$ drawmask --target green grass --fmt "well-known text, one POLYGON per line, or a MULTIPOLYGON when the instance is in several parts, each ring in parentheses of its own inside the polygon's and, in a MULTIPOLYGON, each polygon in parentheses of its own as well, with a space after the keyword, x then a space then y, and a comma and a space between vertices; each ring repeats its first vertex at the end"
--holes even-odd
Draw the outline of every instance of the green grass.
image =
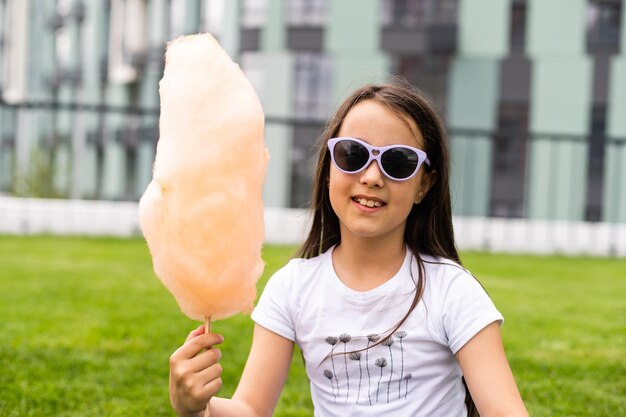
POLYGON ((464 265, 476 273, 506 318, 502 330, 507 354, 531 416, 626 416, 626 259, 610 259, 495 255, 472 253, 464 257, 464 265))
MULTIPOLYGON (((172 416, 167 393, 168 357, 184 340, 188 332, 199 324, 188 319, 181 313, 172 297, 153 275, 149 254, 143 240, 2 236, 0 240, 0 416, 172 416)), ((530 413, 534 416, 626 416, 626 260, 582 258, 544 257, 466 253, 463 258, 465 263, 480 279, 506 318, 503 334, 508 356, 530 413)), ((237 316, 214 324, 213 329, 223 334, 224 396, 232 394, 247 356, 252 329, 249 317, 237 316)), ((276 416, 312 416, 307 381, 301 360, 296 352, 289 380, 279 403, 276 416)), ((293 247, 267 247, 263 253, 267 266, 260 288, 271 273, 283 265, 293 251, 293 247)))

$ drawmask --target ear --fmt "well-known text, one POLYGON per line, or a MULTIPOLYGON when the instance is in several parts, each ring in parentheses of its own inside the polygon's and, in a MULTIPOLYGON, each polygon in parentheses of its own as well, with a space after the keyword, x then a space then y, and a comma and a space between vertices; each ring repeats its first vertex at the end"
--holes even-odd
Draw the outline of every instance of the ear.
POLYGON ((437 171, 433 170, 429 172, 425 172, 423 176, 422 175, 422 180, 419 186, 416 198, 414 204, 419 204, 428 193, 431 187, 435 184, 437 176, 437 171))

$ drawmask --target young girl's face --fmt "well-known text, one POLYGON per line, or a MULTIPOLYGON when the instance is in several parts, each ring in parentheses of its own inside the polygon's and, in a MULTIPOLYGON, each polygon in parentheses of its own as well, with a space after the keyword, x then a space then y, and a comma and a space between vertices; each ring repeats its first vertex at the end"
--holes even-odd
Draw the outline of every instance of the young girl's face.
MULTIPOLYGON (((424 197, 434 181, 434 173, 426 173, 423 164, 415 176, 405 181, 396 181, 385 176, 376 161, 372 161, 363 171, 351 174, 342 172, 332 163, 330 164, 329 193, 331 205, 339 220, 342 241, 349 237, 366 238, 396 238, 403 240, 407 217, 413 205, 424 197)), ((373 100, 364 100, 355 105, 348 113, 343 121, 337 136, 357 138, 376 147, 392 145, 403 145, 415 147, 424 150, 424 140, 414 121, 395 112, 385 105, 373 100)))

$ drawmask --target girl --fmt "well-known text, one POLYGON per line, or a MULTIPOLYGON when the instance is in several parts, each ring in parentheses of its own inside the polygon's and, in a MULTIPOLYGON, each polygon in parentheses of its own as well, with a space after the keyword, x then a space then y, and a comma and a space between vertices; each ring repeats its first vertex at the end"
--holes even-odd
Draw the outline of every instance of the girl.
POLYGON ((170 358, 170 399, 179 416, 200 416, 210 399, 211 416, 271 416, 287 376, 295 343, 301 348, 304 357, 316 416, 472 416, 478 411, 483 416, 528 416, 503 351, 500 332, 502 317, 478 282, 461 265, 454 242, 449 187, 449 156, 442 123, 419 93, 404 82, 363 86, 346 99, 329 122, 322 139, 313 193, 313 221, 311 231, 299 254, 271 278, 252 315, 255 325, 252 347, 241 380, 232 399, 214 397, 221 385, 220 351, 215 346, 223 341, 219 334, 204 334, 202 326, 191 333, 184 344, 170 358))

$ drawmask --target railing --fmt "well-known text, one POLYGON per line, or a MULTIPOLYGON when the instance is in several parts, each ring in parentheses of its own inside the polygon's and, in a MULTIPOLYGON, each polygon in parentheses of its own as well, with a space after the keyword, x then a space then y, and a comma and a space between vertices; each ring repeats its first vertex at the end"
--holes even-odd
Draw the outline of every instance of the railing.
MULTIPOLYGON (((453 203, 455 215, 467 217, 521 218, 536 219, 626 223, 626 138, 611 138, 604 135, 581 136, 520 132, 495 132, 461 129, 452 129, 448 132, 453 160, 453 203)), ((10 104, 0 101, 0 193, 20 196, 93 199, 98 200, 138 200, 150 179, 155 146, 158 136, 158 108, 38 101, 10 104)), ((294 138, 292 157, 292 190, 298 190, 292 197, 291 206, 303 208, 307 199, 315 156, 311 149, 324 121, 267 117, 266 124, 290 124, 297 136, 307 132, 304 138, 294 138)))
POLYGON ((449 131, 453 159, 453 170, 463 188, 456 193, 458 215, 485 215, 471 211, 477 204, 462 200, 487 198, 487 209, 483 211, 490 217, 525 218, 596 221, 626 222, 626 138, 609 137, 601 134, 587 135, 576 135, 511 131, 495 132, 454 129, 449 131), (475 185, 483 183, 483 188, 475 185), (480 166, 486 162, 488 167, 480 166))

